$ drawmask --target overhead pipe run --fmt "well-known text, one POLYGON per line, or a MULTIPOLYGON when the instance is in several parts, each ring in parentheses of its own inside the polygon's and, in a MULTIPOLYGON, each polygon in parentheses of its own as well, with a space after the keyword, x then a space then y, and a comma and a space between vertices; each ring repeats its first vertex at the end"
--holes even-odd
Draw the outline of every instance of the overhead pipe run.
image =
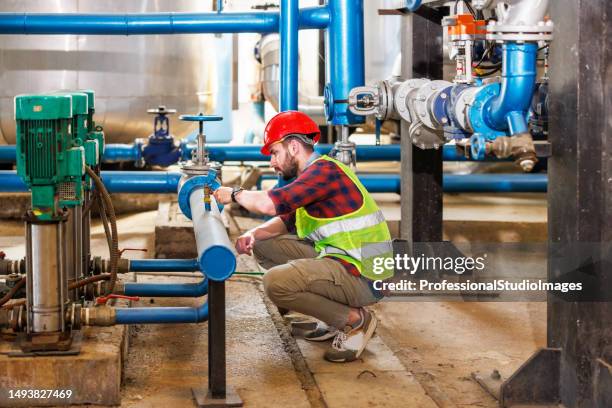
MULTIPOLYGON (((270 33, 279 31, 279 12, 214 12, 212 13, 144 13, 112 14, 85 14, 73 13, 69 14, 55 13, 0 13, 0 34, 45 35, 152 35, 222 33, 270 33)), ((329 11, 325 6, 299 9, 297 22, 299 29, 325 29, 329 21, 329 11)))

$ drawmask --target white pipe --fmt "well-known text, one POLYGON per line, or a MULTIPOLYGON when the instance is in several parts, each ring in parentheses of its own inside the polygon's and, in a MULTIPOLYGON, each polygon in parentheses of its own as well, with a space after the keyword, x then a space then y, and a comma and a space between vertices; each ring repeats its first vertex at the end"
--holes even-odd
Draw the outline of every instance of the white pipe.
MULTIPOLYGON (((262 89, 265 99, 270 102, 276 111, 279 111, 279 77, 280 73, 279 64, 280 36, 277 34, 268 34, 262 38, 260 49, 261 50, 262 70, 262 89)), ((327 124, 324 111, 324 98, 321 96, 310 96, 299 93, 299 101, 298 110, 308 115, 319 124, 327 124)))
POLYGON ((501 4, 498 7, 498 14, 500 18, 500 23, 504 25, 519 26, 528 26, 537 25, 538 22, 543 21, 547 11, 549 0, 516 0, 506 2, 509 6, 508 8, 504 8, 501 4))

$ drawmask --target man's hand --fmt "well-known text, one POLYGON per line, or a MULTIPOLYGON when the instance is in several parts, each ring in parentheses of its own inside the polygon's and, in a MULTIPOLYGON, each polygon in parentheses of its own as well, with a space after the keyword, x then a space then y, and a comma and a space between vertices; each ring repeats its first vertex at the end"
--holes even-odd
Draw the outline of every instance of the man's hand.
POLYGON ((238 254, 243 254, 252 255, 252 251, 255 241, 254 235, 252 231, 247 231, 237 239, 235 246, 238 254))
POLYGON ((222 187, 224 186, 220 187, 215 191, 214 191, 213 195, 217 202, 223 205, 226 205, 232 202, 231 195, 233 189, 229 187, 222 187))

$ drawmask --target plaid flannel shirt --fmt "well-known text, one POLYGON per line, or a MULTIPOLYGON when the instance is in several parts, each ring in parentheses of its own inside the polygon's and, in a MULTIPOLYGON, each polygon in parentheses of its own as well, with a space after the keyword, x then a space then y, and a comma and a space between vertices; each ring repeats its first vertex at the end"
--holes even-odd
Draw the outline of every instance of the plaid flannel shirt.
MULTIPOLYGON (((311 164, 291 183, 285 186, 269 190, 268 194, 275 206, 276 212, 284 223, 290 233, 296 233, 295 220, 295 211, 303 206, 311 216, 321 218, 332 218, 348 214, 357 210, 362 206, 363 198, 358 188, 350 179, 335 163, 324 160, 320 160, 311 164)), ((355 266, 341 259, 331 257, 343 264, 349 273, 356 276, 360 276, 359 272, 355 266)))

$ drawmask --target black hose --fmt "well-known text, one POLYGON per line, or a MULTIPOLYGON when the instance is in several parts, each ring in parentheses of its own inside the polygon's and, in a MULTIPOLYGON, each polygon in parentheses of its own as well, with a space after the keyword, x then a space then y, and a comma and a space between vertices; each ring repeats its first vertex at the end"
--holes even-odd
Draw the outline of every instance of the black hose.
POLYGON ((4 305, 7 302, 16 294, 18 290, 26 284, 26 278, 24 277, 6 294, 1 298, 0 299, 0 306, 4 305))
POLYGON ((108 211, 108 218, 110 222, 111 236, 112 237, 109 243, 110 263, 110 282, 105 293, 107 295, 113 292, 115 284, 117 280, 117 268, 120 255, 118 244, 118 236, 116 218, 111 198, 100 177, 90 168, 86 166, 86 171, 93 181, 100 198, 99 203, 103 220, 106 215, 106 211, 108 211))

